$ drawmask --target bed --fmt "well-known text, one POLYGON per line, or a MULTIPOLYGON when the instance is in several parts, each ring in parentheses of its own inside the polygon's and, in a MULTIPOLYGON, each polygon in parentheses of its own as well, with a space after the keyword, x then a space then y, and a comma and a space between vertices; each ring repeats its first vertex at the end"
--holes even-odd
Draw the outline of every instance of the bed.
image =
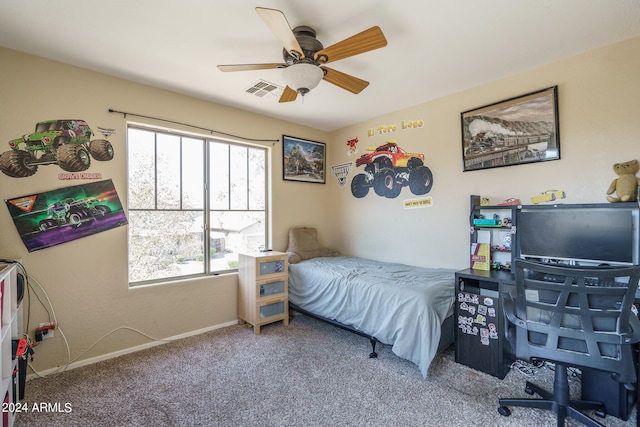
POLYGON ((362 258, 340 255, 333 251, 318 248, 316 231, 312 228, 290 229, 289 248, 289 297, 290 309, 321 319, 369 338, 375 355, 375 341, 390 345, 395 354, 416 364, 425 378, 432 360, 438 352, 447 347, 453 342, 454 328, 453 315, 454 293, 454 270, 415 267, 397 263, 381 262, 362 258), (301 250, 311 247, 310 251, 301 250))

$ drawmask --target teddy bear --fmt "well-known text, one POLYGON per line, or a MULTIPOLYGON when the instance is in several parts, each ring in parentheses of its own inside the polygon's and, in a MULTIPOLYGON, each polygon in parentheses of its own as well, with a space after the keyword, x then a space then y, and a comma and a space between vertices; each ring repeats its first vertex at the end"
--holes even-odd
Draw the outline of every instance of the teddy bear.
POLYGON ((623 163, 617 163, 613 165, 613 170, 619 177, 613 180, 607 191, 607 200, 610 202, 631 202, 637 200, 636 195, 637 189, 640 184, 640 178, 638 178, 634 175, 639 171, 639 165, 638 160, 633 160, 623 163), (610 196, 616 191, 617 197, 610 196))

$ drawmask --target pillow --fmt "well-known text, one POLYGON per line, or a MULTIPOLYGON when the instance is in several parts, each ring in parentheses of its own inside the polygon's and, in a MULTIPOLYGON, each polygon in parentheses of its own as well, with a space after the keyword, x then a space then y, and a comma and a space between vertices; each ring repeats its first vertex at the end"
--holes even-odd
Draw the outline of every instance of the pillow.
POLYGON ((304 260, 322 256, 335 256, 339 254, 337 252, 327 248, 320 248, 317 238, 317 230, 312 227, 298 227, 289 229, 289 243, 286 251, 289 256, 289 263, 294 264, 304 260))

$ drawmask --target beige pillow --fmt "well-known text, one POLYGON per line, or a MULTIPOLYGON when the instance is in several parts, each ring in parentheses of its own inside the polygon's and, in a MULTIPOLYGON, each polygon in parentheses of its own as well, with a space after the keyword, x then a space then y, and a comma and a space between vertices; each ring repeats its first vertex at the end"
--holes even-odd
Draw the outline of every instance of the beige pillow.
POLYGON ((321 256, 335 256, 339 253, 330 249, 324 248, 320 248, 317 238, 317 230, 312 227, 297 227, 289 229, 289 243, 286 251, 289 256, 289 263, 294 264, 303 260, 309 259, 321 256))

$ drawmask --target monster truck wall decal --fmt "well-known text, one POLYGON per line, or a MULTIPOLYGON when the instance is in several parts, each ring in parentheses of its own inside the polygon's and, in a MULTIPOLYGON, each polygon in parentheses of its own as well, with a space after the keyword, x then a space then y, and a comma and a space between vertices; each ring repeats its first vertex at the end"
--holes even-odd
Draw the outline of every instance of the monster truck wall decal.
POLYGON ((431 190, 433 183, 432 171, 424 163, 424 155, 405 151, 397 145, 396 140, 387 140, 385 144, 375 148, 367 148, 368 153, 364 154, 356 160, 356 167, 364 166, 364 172, 353 177, 351 184, 351 190, 354 197, 359 198, 365 197, 372 186, 378 196, 390 198, 396 198, 400 193, 403 187, 408 186, 411 192, 416 195, 425 195, 431 190))
MULTIPOLYGON (((37 172, 39 165, 57 164, 64 170, 68 172, 79 172, 87 170, 90 166, 92 158, 98 161, 111 161, 114 155, 113 145, 106 139, 91 139, 94 133, 84 120, 74 119, 59 119, 45 121, 37 123, 34 132, 12 140, 8 143, 11 150, 0 154, 0 170, 9 177, 22 178, 32 176, 37 172)), ((113 132, 103 133, 107 136, 113 132)))
POLYGON ((5 201, 20 236, 29 252, 49 247, 91 235, 128 224, 128 222, 121 203, 111 180, 105 180, 91 183, 67 187, 52 191, 9 199, 5 201))

